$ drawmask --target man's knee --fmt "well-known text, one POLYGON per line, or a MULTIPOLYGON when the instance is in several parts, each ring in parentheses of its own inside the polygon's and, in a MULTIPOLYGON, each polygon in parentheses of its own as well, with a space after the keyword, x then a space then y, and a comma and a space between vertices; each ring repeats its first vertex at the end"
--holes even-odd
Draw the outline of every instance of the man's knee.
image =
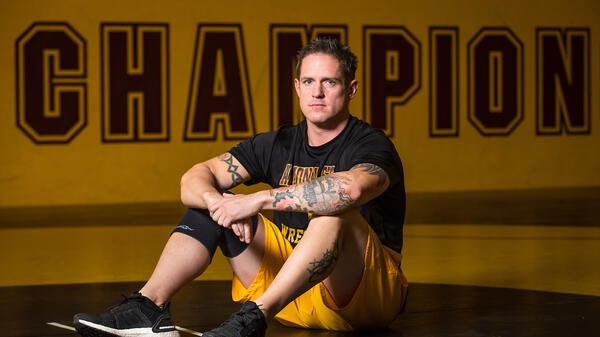
MULTIPOLYGON (((186 211, 179 224, 173 229, 173 233, 177 232, 185 234, 194 238, 206 247, 209 252, 212 260, 217 247, 221 248, 223 255, 230 258, 238 255, 248 247, 247 243, 240 241, 236 234, 230 229, 222 227, 211 218, 208 210, 191 208, 186 211)), ((253 235, 256 234, 258 219, 256 215, 252 217, 253 235)))
POLYGON ((369 225, 360 212, 354 207, 343 212, 332 215, 313 216, 309 222, 309 229, 313 223, 317 225, 312 227, 328 228, 330 230, 338 230, 340 235, 346 235, 346 231, 351 231, 352 235, 366 236, 368 233, 368 227, 369 225))
MULTIPOLYGON (((228 258, 232 258, 237 256, 243 252, 249 245, 248 243, 242 242, 236 234, 230 229, 224 231, 220 241, 219 242, 219 246, 224 256, 228 258)), ((256 215, 251 218, 252 224, 252 236, 256 235, 257 230, 258 226, 258 218, 260 218, 256 215)))
POLYGON ((218 225, 210 216, 207 210, 201 209, 189 208, 183 216, 178 225, 174 229, 171 233, 181 233, 192 237, 204 245, 209 252, 212 260, 220 239, 223 235, 224 228, 218 225))

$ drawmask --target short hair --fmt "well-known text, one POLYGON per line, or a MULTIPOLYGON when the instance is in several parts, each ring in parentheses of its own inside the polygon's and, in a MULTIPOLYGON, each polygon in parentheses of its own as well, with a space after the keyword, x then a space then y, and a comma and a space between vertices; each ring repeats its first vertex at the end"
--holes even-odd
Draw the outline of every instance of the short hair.
POLYGON ((347 84, 354 80, 356 71, 358 64, 358 59, 356 55, 352 53, 349 47, 343 44, 339 40, 332 38, 318 38, 313 40, 297 52, 297 57, 296 73, 298 77, 300 74, 302 63, 306 56, 314 54, 324 54, 333 56, 339 61, 346 83, 347 84))

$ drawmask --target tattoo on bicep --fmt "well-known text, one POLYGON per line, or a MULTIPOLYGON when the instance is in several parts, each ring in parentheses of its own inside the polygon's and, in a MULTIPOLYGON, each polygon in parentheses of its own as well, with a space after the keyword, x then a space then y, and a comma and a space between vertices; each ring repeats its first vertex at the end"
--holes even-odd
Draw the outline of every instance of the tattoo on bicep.
POLYGON ((374 175, 378 177, 378 186, 380 186, 384 184, 386 180, 387 174, 385 171, 378 166, 370 163, 362 163, 354 166, 352 169, 356 168, 360 168, 361 169, 367 173, 374 175))
POLYGON ((331 249, 326 249, 321 259, 309 262, 309 266, 307 270, 309 274, 309 282, 314 283, 321 281, 325 277, 326 277, 337 260, 338 256, 338 242, 339 241, 335 240, 332 245, 331 249))
POLYGON ((233 156, 229 153, 224 153, 219 159, 228 165, 227 168, 227 172, 232 174, 231 175, 231 181, 232 179, 231 187, 235 186, 242 182, 243 181, 242 177, 237 171, 239 167, 239 166, 234 164, 233 160, 233 156))

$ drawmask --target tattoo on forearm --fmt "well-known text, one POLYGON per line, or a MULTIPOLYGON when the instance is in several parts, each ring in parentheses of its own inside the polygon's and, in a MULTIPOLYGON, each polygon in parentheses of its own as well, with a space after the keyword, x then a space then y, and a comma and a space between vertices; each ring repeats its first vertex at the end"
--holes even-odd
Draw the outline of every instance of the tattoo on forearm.
MULTIPOLYGON (((299 185, 284 187, 270 191, 273 198, 273 209, 280 210, 312 213, 319 214, 331 214, 344 209, 353 205, 356 200, 351 197, 348 190, 352 177, 348 174, 341 173, 325 175, 299 185)), ((382 169, 376 165, 368 163, 356 164, 352 169, 359 169, 378 178, 377 185, 381 186, 385 184, 387 177, 387 173, 382 169)))
POLYGON ((231 177, 232 181, 231 187, 235 186, 242 182, 242 177, 237 171, 239 167, 233 163, 233 156, 228 153, 224 153, 219 159, 228 165, 227 170, 228 173, 231 173, 231 177))
POLYGON ((308 211, 303 205, 298 202, 297 192, 295 186, 289 186, 291 187, 282 188, 275 190, 271 190, 270 194, 274 199, 272 204, 275 209, 287 211, 308 212, 308 211))
POLYGON ((321 281, 325 277, 326 277, 337 260, 338 256, 338 242, 337 240, 333 242, 331 249, 326 249, 321 259, 309 262, 309 266, 307 270, 309 274, 309 282, 314 283, 321 281))
POLYGON ((271 195, 273 198, 273 208, 277 210, 281 210, 303 212, 321 214, 329 214, 352 205, 355 200, 351 198, 347 191, 347 187, 350 182, 351 177, 341 174, 336 175, 326 175, 300 185, 279 188, 271 191, 271 195))
POLYGON ((384 184, 386 180, 387 175, 385 171, 378 166, 373 164, 367 163, 361 163, 363 164, 358 164, 353 167, 353 169, 355 168, 359 168, 368 173, 373 175, 378 176, 378 186, 380 186, 384 184))
POLYGON ((315 188, 314 184, 308 183, 303 189, 303 196, 304 200, 306 200, 308 206, 310 207, 314 205, 318 202, 315 188))

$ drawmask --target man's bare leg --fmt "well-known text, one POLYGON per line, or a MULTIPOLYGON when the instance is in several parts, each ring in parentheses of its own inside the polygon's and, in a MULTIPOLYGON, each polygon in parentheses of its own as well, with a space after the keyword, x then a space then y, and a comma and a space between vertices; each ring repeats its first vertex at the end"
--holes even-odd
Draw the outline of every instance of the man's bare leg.
POLYGON ((257 224, 257 228, 252 240, 247 248, 237 256, 229 259, 229 262, 233 270, 237 277, 245 287, 249 287, 254 280, 261 266, 265 244, 265 231, 262 217, 258 216, 257 224))
POLYGON ((210 255, 207 249, 198 241, 194 238, 184 234, 175 232, 171 235, 165 246, 157 264, 151 276, 139 292, 147 297, 159 306, 170 300, 177 290, 197 277, 205 270, 210 263, 210 255))
POLYGON ((209 251, 198 240, 185 234, 175 232, 170 237, 165 246, 152 275, 140 291, 141 294, 132 294, 108 311, 99 314, 91 313, 78 313, 73 316, 73 323, 76 330, 83 336, 147 336, 159 334, 165 337, 174 337, 179 335, 170 317, 169 307, 165 305, 175 293, 178 290, 205 270, 210 261, 209 251))
POLYGON ((350 217, 351 222, 345 224, 344 233, 344 239, 337 265, 323 282, 334 301, 339 308, 346 306, 351 300, 362 278, 364 269, 364 257, 367 241, 369 229, 369 225, 357 210, 351 210, 345 214, 350 217))
POLYGON ((304 235, 267 290, 255 300, 267 318, 271 318, 293 300, 319 282, 323 280, 337 305, 341 307, 349 302, 361 279, 364 263, 364 249, 366 245, 368 226, 357 211, 351 210, 336 216, 322 216, 312 219, 310 224, 304 235))

